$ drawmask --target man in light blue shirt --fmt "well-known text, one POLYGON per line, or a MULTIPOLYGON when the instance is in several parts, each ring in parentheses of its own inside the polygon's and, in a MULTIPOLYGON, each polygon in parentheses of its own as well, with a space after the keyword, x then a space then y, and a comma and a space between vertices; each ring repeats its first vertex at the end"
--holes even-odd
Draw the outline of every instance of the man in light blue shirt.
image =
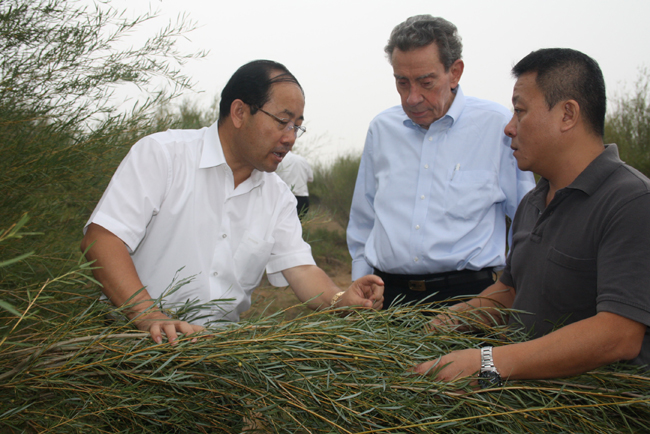
POLYGON ((509 110, 496 103, 465 96, 458 84, 464 68, 461 57, 462 45, 455 26, 442 18, 421 15, 412 17, 394 28, 385 50, 392 65, 402 104, 381 112, 370 124, 354 194, 347 233, 348 244, 352 259, 352 279, 374 272, 385 281, 384 307, 388 307, 397 296, 404 302, 422 300, 444 300, 453 297, 477 294, 494 282, 494 271, 505 266, 506 216, 513 217, 520 200, 535 185, 532 173, 519 171, 503 129, 511 117, 509 110))

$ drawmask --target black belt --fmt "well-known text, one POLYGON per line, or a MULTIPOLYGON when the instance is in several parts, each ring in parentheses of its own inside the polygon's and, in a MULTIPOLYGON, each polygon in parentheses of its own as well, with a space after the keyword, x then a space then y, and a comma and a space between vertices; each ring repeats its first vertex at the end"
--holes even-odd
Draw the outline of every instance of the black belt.
POLYGON ((373 273, 383 279, 385 283, 406 287, 413 291, 421 292, 476 282, 481 280, 490 279, 494 280, 494 273, 493 268, 486 268, 476 271, 468 270, 464 270, 425 275, 402 275, 385 273, 375 268, 373 273))

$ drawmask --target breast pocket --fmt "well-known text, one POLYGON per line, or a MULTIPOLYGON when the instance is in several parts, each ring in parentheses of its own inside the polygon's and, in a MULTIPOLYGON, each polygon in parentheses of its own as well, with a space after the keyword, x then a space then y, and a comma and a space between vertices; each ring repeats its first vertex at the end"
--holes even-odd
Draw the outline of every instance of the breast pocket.
POLYGON ((543 280, 542 293, 547 302, 554 306, 557 310, 563 313, 593 312, 595 314, 596 307, 597 285, 596 258, 580 258, 568 255, 554 248, 548 252, 543 280))
POLYGON ((458 170, 450 173, 448 179, 450 179, 445 196, 445 209, 446 213, 456 218, 466 220, 471 220, 479 218, 484 215, 493 204, 504 200, 505 196, 499 187, 496 176, 493 172, 485 170, 467 171, 458 170))
POLYGON ((272 249, 274 244, 273 240, 269 241, 264 240, 246 230, 234 256, 235 275, 244 291, 250 292, 259 285, 265 268, 269 261, 272 249))

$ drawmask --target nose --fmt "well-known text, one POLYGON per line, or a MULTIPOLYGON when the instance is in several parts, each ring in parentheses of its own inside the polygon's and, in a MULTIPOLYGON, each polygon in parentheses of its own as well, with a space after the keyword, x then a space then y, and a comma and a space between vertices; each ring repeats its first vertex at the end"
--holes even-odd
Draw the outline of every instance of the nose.
POLYGON ((295 129, 291 128, 292 129, 284 130, 282 135, 280 141, 283 145, 288 146, 291 148, 294 144, 297 138, 297 135, 295 129))
POLYGON ((504 132, 508 137, 513 138, 516 136, 515 117, 514 113, 511 119, 504 129, 504 132))
POLYGON ((416 106, 421 103, 424 99, 423 95, 422 94, 416 86, 412 86, 409 90, 409 93, 407 97, 407 104, 412 107, 416 106))

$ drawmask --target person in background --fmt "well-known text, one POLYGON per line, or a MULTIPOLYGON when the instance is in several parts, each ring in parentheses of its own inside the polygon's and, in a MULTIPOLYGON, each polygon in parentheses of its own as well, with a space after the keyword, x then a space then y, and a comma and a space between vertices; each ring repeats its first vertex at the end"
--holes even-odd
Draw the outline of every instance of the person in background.
POLYGON ((305 158, 293 152, 288 152, 283 159, 276 172, 280 177, 290 188, 297 200, 297 210, 300 220, 309 210, 310 203, 309 198, 308 183, 313 181, 313 170, 305 158))
POLYGON ((504 267, 506 256, 506 216, 512 218, 521 199, 534 185, 533 174, 520 171, 510 149, 510 139, 502 132, 512 114, 505 107, 489 101, 465 96, 459 82, 464 70, 461 41, 455 26, 446 20, 428 15, 417 15, 394 27, 385 50, 392 67, 401 105, 390 108, 377 115, 370 124, 353 197, 347 234, 348 247, 352 258, 352 278, 374 272, 385 281, 384 309, 400 296, 406 302, 426 299, 431 301, 476 294, 494 282, 495 271, 504 267))
POLYGON ((303 133, 304 92, 296 78, 282 64, 259 59, 237 69, 223 90, 218 121, 209 127, 198 130, 172 130, 147 136, 135 144, 120 165, 86 225, 81 247, 89 261, 95 261, 94 275, 101 284, 104 295, 116 306, 131 305, 126 312, 139 329, 149 331, 156 342, 161 342, 163 332, 172 343, 179 333, 190 334, 201 330, 207 321, 238 321, 240 313, 250 308, 252 291, 259 283, 265 270, 271 284, 278 286, 290 285, 298 298, 315 310, 335 306, 357 306, 381 309, 383 284, 378 276, 367 276, 356 281, 345 291, 341 291, 314 262, 309 245, 303 241, 301 225, 295 210, 296 200, 282 181, 272 173, 291 149, 297 137, 303 133), (166 307, 198 301, 203 304, 202 319, 192 323, 170 319, 154 301, 165 295, 166 307), (174 281, 184 283, 174 292, 167 294, 174 281))
MULTIPOLYGON (((647 366, 650 362, 650 221, 650 180, 619 159, 617 145, 603 143, 606 108, 605 82, 599 66, 592 58, 578 51, 558 48, 533 51, 511 69, 516 79, 513 95, 514 114, 505 131, 512 140, 512 147, 520 169, 532 171, 542 176, 537 185, 522 201, 513 222, 513 243, 505 269, 499 280, 472 300, 452 306, 450 310, 479 313, 486 323, 503 323, 506 319, 494 307, 514 308, 508 320, 512 326, 523 327, 531 339, 522 343, 457 351, 415 367, 416 372, 436 375, 439 380, 449 381, 479 373, 479 382, 483 387, 499 386, 503 379, 545 379, 577 375, 602 366, 621 361, 647 366)), ((434 328, 454 327, 460 325, 450 317, 438 317, 430 324, 434 328)))

